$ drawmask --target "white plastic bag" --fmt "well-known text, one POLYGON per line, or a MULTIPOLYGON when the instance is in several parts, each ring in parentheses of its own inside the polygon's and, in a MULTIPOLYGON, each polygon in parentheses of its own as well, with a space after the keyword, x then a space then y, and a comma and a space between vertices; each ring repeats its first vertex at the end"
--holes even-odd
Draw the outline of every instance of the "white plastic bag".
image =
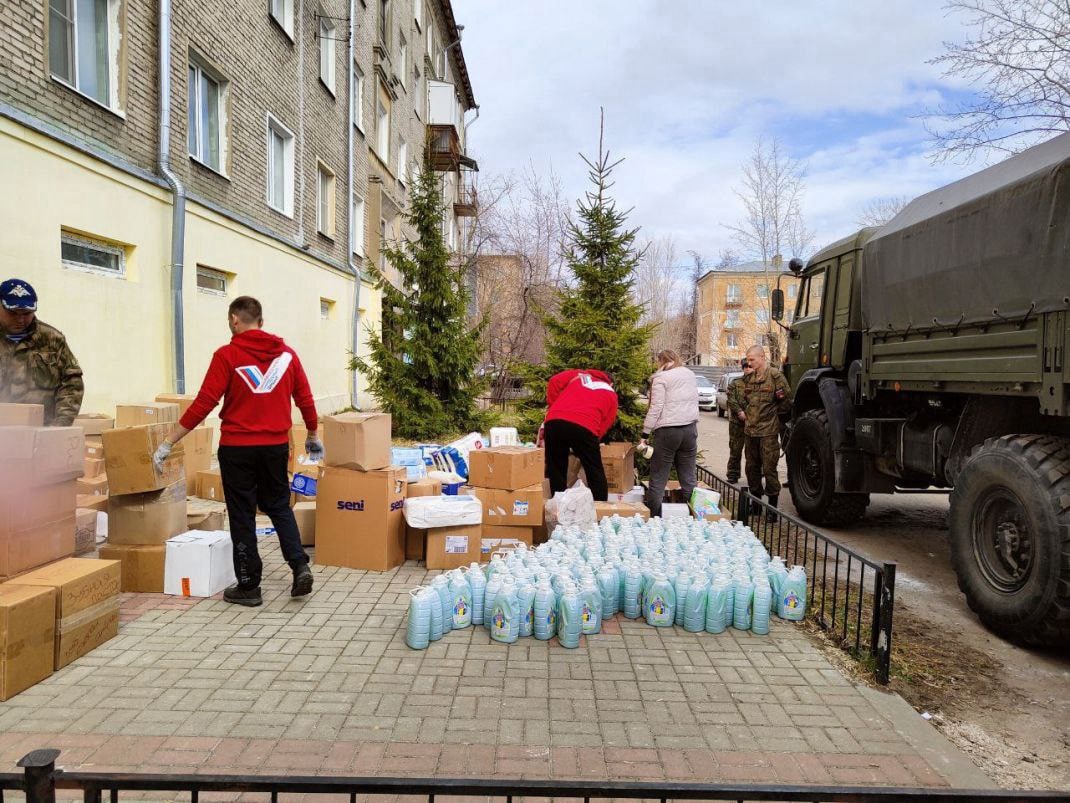
POLYGON ((565 526, 570 526, 574 525, 582 529, 597 526, 597 517, 592 492, 582 483, 577 482, 573 487, 554 495, 545 505, 545 516, 547 529, 551 531, 559 524, 565 526))
POLYGON ((403 508, 405 520, 411 527, 421 529, 452 526, 479 525, 482 521, 482 504, 479 499, 473 496, 457 495, 450 496, 442 495, 438 496, 412 497, 405 500, 403 508))

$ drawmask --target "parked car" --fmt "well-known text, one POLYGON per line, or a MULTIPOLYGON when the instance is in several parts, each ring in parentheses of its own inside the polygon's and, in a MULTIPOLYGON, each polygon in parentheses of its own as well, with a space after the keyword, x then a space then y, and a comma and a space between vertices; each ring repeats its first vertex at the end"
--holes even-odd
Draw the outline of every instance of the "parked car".
POLYGON ((743 375, 740 371, 726 373, 722 376, 717 386, 716 399, 716 409, 719 417, 725 417, 728 411, 727 402, 727 389, 730 382, 743 375))
POLYGON ((696 380, 698 392, 699 409, 711 411, 715 409, 716 403, 717 390, 714 384, 704 376, 696 375, 696 380))

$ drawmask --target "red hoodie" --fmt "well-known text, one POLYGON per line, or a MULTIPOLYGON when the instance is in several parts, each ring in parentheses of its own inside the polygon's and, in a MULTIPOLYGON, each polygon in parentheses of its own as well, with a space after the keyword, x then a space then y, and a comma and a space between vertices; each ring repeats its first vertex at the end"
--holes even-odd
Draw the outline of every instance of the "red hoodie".
POLYGON ((545 420, 566 420, 584 427, 601 439, 609 431, 616 419, 618 410, 618 399, 609 376, 602 371, 591 369, 573 369, 556 374, 549 380, 547 388, 547 401, 548 409, 545 420))
POLYGON ((233 336, 229 344, 218 349, 214 354, 197 397, 179 421, 184 428, 193 429, 202 422, 223 397, 220 446, 276 445, 288 443, 292 420, 291 397, 299 408, 308 431, 313 433, 318 427, 317 412, 307 377, 295 352, 278 337, 258 329, 251 329, 233 336))

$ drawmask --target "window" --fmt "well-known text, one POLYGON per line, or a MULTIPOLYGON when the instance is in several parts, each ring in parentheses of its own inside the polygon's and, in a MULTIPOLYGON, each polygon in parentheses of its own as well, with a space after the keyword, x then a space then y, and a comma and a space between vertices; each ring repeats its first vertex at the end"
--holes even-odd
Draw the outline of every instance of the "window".
POLYGON ((379 226, 379 268, 381 272, 386 272, 387 262, 385 251, 387 247, 386 237, 387 231, 387 225, 386 220, 381 218, 379 226))
POLYGON ((812 274, 803 280, 801 292, 797 308, 797 318, 803 318, 820 315, 823 292, 824 278, 824 271, 812 274))
POLYGON ((323 16, 322 11, 319 17, 318 36, 320 41, 319 54, 319 61, 320 79, 331 93, 335 94, 336 58, 336 26, 330 18, 323 16))
POLYGON ((431 64, 433 70, 435 49, 434 40, 434 25, 428 27, 426 46, 426 55, 427 59, 431 64))
POLYGON ((726 348, 734 349, 738 347, 738 340, 737 335, 733 333, 726 334, 726 348))
POLYGON ((279 25, 290 38, 293 39, 294 23, 293 0, 270 0, 270 15, 279 25))
POLYGON ((365 228, 365 201, 358 195, 354 194, 352 198, 351 211, 351 253, 363 256, 364 252, 365 228))
POLYGON ((797 296, 798 288, 796 284, 790 284, 787 289, 787 298, 791 299, 795 299, 797 296))
POLYGON ((770 319, 770 315, 768 310, 764 308, 760 308, 755 311, 755 316, 757 323, 762 324, 768 324, 770 319))
POLYGON ((404 37, 399 35, 398 62, 397 75, 403 87, 407 86, 408 82, 408 44, 404 37))
POLYGON ((379 157, 383 163, 389 166, 390 161, 389 156, 390 134, 390 109, 388 103, 380 96, 377 100, 376 150, 379 157))
POLYGON ((199 291, 212 295, 225 296, 227 292, 228 282, 228 273, 201 265, 197 265, 197 269, 196 280, 199 291))
POLYGON ((320 300, 320 318, 327 321, 331 316, 332 309, 335 303, 333 300, 322 298, 320 300))
POLYGON ((104 274, 116 277, 125 277, 125 249, 120 245, 110 244, 67 232, 61 232, 61 261, 65 268, 104 274))
POLYGON ((741 293, 740 286, 736 284, 728 284, 727 289, 726 301, 729 303, 735 303, 741 301, 741 293))
POLYGON ((333 238, 335 229, 335 174, 320 162, 317 171, 317 229, 321 234, 333 238))
POLYGON ((756 290, 758 298, 763 299, 767 299, 769 295, 769 289, 768 285, 764 284, 759 284, 756 290))
POLYGON ((726 328, 737 328, 740 324, 740 315, 739 310, 729 310, 726 314, 726 322, 725 324, 726 328))
POLYGON ((188 149, 191 157, 218 172, 223 172, 224 160, 224 127, 221 123, 225 85, 205 69, 201 64, 191 60, 188 72, 188 149))
POLYGON ((390 28, 389 24, 390 0, 379 0, 378 33, 380 42, 389 49, 388 33, 390 28))
POLYGON ((108 108, 118 107, 118 81, 116 76, 119 48, 119 0, 49 0, 49 68, 53 77, 108 108))
POLYGON ((414 0, 413 5, 414 20, 415 20, 418 30, 422 29, 423 25, 423 0, 414 0))
POLYGON ((363 115, 364 105, 364 91, 365 83, 364 74, 354 61, 353 68, 353 73, 351 85, 352 95, 352 101, 354 108, 354 124, 363 134, 364 130, 364 119, 363 115))
POLYGON ((402 142, 399 147, 398 158, 398 176, 399 180, 403 185, 407 183, 409 170, 408 147, 408 142, 402 142))
POLYGON ((272 116, 268 114, 267 125, 267 202, 270 207, 287 216, 292 216, 293 200, 294 138, 293 133, 272 116))

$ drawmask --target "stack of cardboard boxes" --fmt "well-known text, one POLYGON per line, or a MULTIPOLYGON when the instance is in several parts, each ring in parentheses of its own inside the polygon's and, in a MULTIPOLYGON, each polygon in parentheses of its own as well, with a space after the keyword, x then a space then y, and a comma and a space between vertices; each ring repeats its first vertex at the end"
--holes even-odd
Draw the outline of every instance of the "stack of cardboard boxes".
MULTIPOLYGON (((185 457, 182 443, 177 445, 161 470, 154 465, 153 454, 170 432, 177 417, 177 404, 159 405, 153 413, 167 418, 166 422, 135 425, 107 430, 102 434, 106 470, 110 491, 108 531, 108 544, 100 550, 100 557, 122 562, 122 591, 162 593, 163 587, 166 540, 187 530, 185 457)), ((117 421, 130 420, 117 414, 117 421)))
POLYGON ((468 487, 465 491, 479 498, 483 506, 483 524, 478 557, 472 559, 488 562, 493 551, 520 543, 532 546, 544 520, 544 450, 514 446, 502 446, 470 452, 468 487))
POLYGON ((103 451, 101 435, 104 431, 114 427, 114 420, 111 416, 92 414, 82 414, 75 419, 74 425, 83 431, 85 443, 85 455, 83 463, 83 474, 77 486, 79 514, 86 510, 92 510, 98 512, 107 512, 108 490, 106 475, 104 469, 103 451))
POLYGON ((405 534, 403 507, 407 489, 406 469, 391 466, 391 416, 381 413, 345 413, 322 418, 325 463, 320 472, 316 497, 315 538, 317 564, 378 571, 385 571, 401 565, 405 559, 405 534))

